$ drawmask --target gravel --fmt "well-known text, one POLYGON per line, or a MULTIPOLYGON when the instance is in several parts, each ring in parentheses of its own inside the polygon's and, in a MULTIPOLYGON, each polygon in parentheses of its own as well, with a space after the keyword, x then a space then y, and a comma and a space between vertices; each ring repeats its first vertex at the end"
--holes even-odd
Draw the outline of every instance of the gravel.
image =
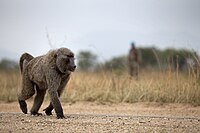
MULTIPOLYGON (((18 104, 14 102, 15 103, 0 103, 0 132, 12 132, 16 133, 17 132, 23 133, 32 132, 40 132, 49 133, 53 132, 60 133, 77 133, 81 132, 96 133, 103 132, 108 133, 117 132, 121 133, 138 132, 178 132, 185 133, 189 132, 194 133, 200 132, 200 107, 193 107, 189 105, 172 104, 164 105, 160 105, 156 103, 152 104, 147 103, 131 104, 106 104, 104 105, 96 103, 77 103, 73 104, 65 103, 63 104, 63 108, 65 113, 66 119, 56 119, 55 113, 53 113, 53 116, 46 116, 43 112, 43 116, 33 116, 29 114, 25 114, 21 113, 18 107, 18 104)), ((45 103, 43 107, 48 104, 49 103, 45 103)))

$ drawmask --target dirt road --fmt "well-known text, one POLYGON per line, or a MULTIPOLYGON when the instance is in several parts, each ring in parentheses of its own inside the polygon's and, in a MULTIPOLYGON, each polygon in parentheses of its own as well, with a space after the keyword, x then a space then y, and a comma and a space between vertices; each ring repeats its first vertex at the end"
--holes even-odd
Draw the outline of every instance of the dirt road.
MULTIPOLYGON (((155 103, 147 103, 125 104, 126 103, 118 104, 109 104, 87 103, 81 102, 76 104, 63 103, 63 108, 65 113, 66 119, 56 119, 55 113, 53 116, 46 116, 43 112, 43 116, 32 116, 29 114, 26 115, 21 113, 18 107, 18 103, 0 103, 0 132, 57 132, 55 133, 64 132, 110 132, 128 132, 169 132, 200 132, 200 107, 193 107, 189 105, 173 104, 168 104, 162 105, 155 103)), ((42 106, 41 111, 48 104, 46 103, 42 106)), ((29 105, 29 110, 32 104, 31 101, 27 104, 29 105)))

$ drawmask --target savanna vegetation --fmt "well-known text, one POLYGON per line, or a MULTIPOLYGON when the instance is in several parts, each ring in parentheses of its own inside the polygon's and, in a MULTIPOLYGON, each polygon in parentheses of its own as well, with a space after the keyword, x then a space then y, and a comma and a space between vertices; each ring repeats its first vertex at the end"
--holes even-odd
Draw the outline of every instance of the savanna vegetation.
MULTIPOLYGON (((98 62, 98 56, 89 51, 82 51, 78 53, 77 58, 78 70, 73 75, 61 98, 62 101, 70 102, 83 101, 87 101, 103 103, 108 102, 115 103, 126 102, 130 103, 139 102, 149 102, 172 103, 187 103, 195 105, 200 105, 200 90, 199 67, 199 62, 198 55, 192 51, 184 50, 173 50, 175 49, 160 50, 153 48, 139 48, 141 56, 141 62, 140 66, 139 80, 130 77, 127 71, 126 64, 126 55, 113 58, 104 62, 98 62)), ((17 92, 20 88, 21 78, 17 66, 2 70, 1 63, 0 64, 1 71, 0 72, 0 100, 8 102, 17 101, 17 92)), ((7 64, 11 64, 9 60, 7 64)), ((4 60, 4 66, 6 64, 4 60)), ((48 94, 46 98, 48 100, 48 94)))

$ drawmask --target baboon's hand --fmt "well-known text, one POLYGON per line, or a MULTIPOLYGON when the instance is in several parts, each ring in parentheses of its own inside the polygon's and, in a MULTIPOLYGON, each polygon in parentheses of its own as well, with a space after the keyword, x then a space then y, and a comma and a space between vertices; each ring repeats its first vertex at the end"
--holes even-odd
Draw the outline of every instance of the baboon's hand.
POLYGON ((66 117, 62 114, 57 114, 57 118, 60 119, 64 119, 66 117))
POLYGON ((31 115, 37 116, 41 116, 43 114, 41 113, 35 112, 31 112, 31 115))

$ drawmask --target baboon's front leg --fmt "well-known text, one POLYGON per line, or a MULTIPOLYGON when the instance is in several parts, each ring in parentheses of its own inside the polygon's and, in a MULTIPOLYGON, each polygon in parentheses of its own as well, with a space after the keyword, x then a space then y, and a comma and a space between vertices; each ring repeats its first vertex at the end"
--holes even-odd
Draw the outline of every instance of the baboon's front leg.
POLYGON ((50 98, 51 98, 51 102, 54 108, 58 119, 66 118, 64 116, 62 107, 60 101, 58 97, 58 95, 57 91, 53 91, 49 90, 50 98))
POLYGON ((50 104, 50 108, 49 111, 52 112, 50 111, 52 108, 53 105, 53 107, 55 110, 57 117, 58 118, 60 119, 65 118, 63 112, 63 111, 59 98, 58 92, 57 92, 59 88, 61 82, 61 78, 59 74, 58 75, 57 71, 53 70, 49 70, 46 76, 48 87, 48 91, 50 96, 51 102, 52 106, 51 106, 50 104))

